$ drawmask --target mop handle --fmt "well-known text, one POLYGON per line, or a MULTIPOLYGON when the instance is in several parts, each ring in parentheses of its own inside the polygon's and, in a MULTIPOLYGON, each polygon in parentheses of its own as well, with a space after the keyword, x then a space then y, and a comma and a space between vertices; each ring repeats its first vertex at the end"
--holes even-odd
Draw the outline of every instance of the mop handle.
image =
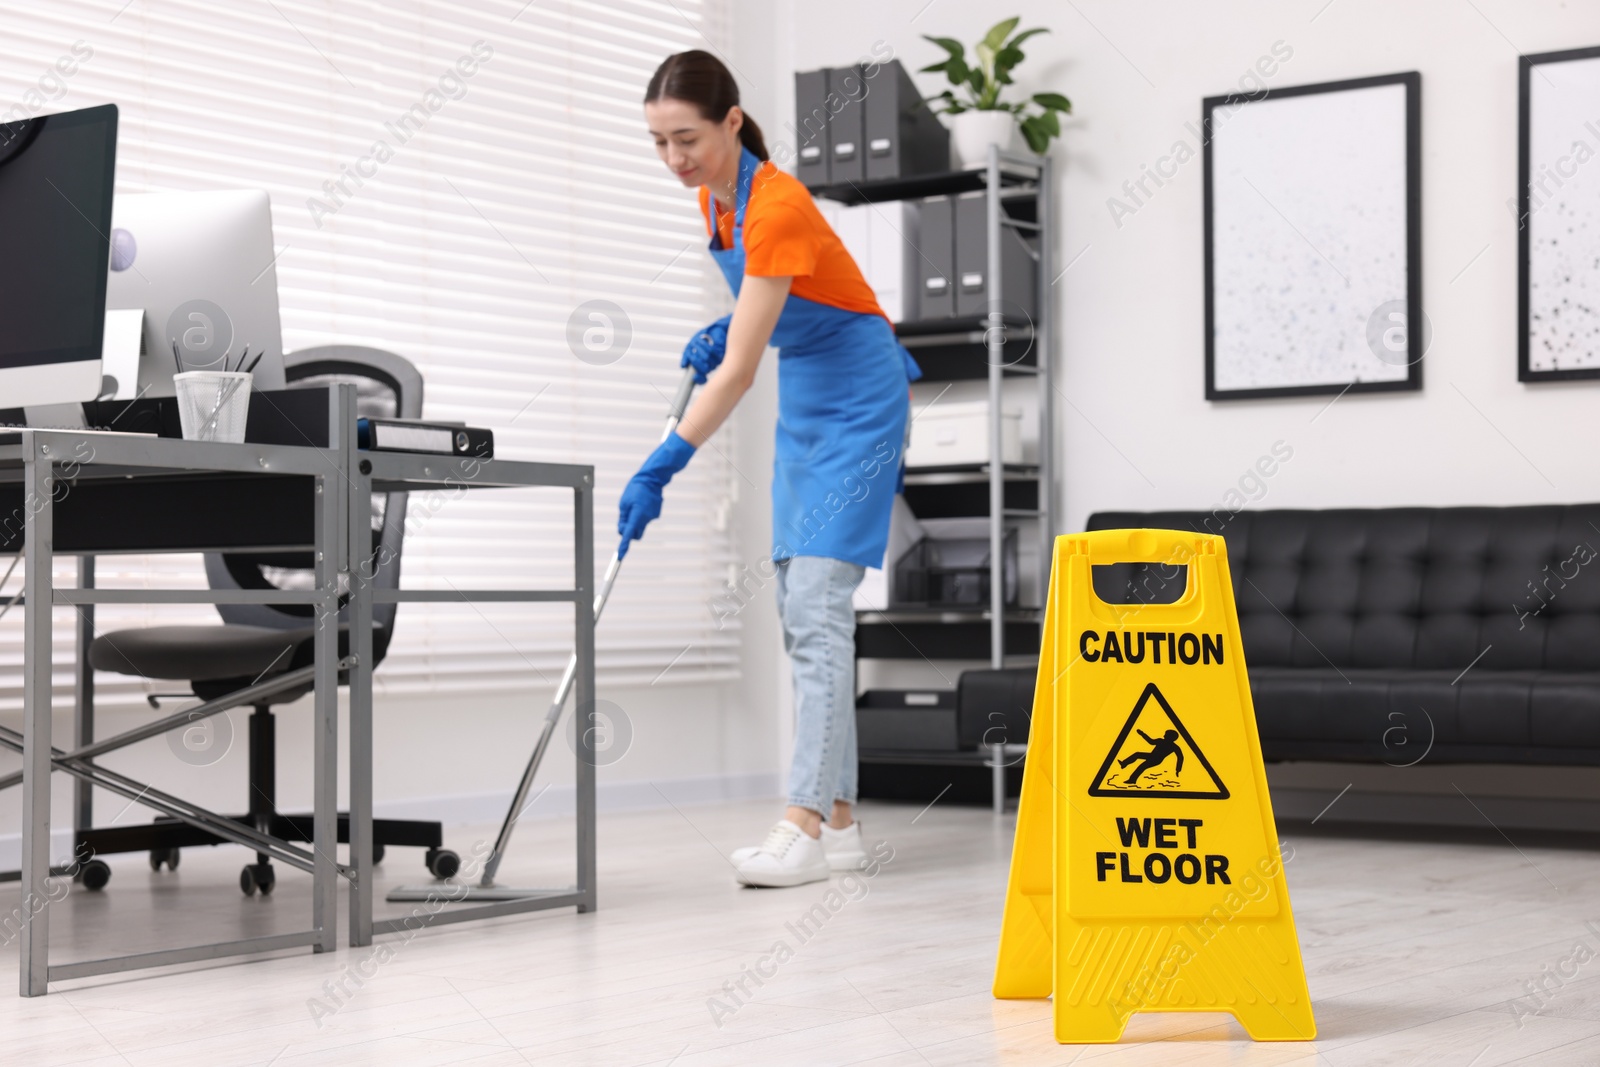
POLYGON ((677 428, 686 410, 696 384, 694 367, 686 369, 672 403, 665 427, 661 436, 661 441, 665 441, 677 428))
MULTIPOLYGON (((493 849, 485 864, 480 882, 484 888, 494 885, 494 878, 541 762, 574 684, 579 659, 575 650, 569 659, 551 703, 540 737, 523 775, 493 849)), ((661 437, 663 441, 679 426, 696 384, 694 367, 686 368, 675 396, 661 437)), ((605 570, 593 606, 593 615, 597 623, 608 600, 621 565, 620 544, 619 550, 613 553, 605 570)))

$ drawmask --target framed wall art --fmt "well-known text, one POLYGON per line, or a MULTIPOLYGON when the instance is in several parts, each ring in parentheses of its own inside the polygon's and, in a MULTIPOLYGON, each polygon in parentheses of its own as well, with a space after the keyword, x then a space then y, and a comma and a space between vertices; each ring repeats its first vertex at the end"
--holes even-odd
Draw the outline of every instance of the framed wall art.
POLYGON ((1420 136, 1420 74, 1406 73, 1208 98, 1203 101, 1206 397, 1213 400, 1421 389, 1421 358, 1429 340, 1421 307, 1420 136))
POLYGON ((1600 47, 1520 56, 1518 218, 1519 274, 1519 381, 1530 382, 1600 377, 1600 180, 1600 47))

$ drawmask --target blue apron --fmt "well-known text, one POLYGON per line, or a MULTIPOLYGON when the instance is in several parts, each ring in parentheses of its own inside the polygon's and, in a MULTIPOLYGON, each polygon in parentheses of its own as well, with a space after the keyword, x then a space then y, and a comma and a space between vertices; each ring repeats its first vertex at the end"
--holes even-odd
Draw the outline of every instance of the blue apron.
MULTIPOLYGON (((909 413, 908 383, 922 374, 882 315, 849 311, 789 294, 772 334, 770 343, 779 348, 779 402, 773 484, 773 560, 802 555, 828 557, 869 567, 884 567, 893 497, 903 486, 903 449, 909 413)), ((761 162, 748 148, 742 148, 736 196, 732 247, 724 250, 714 221, 709 251, 737 299, 745 272, 743 224, 753 177, 761 162)))

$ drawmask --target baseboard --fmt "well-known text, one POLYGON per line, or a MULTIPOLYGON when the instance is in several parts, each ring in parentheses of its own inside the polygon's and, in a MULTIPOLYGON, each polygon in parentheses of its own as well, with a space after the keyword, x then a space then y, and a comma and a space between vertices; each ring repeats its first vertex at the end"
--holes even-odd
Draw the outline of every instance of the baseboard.
POLYGON ((1600 800, 1539 797, 1499 797, 1486 795, 1434 794, 1351 790, 1335 799, 1337 790, 1273 787, 1270 794, 1275 815, 1279 820, 1316 821, 1321 825, 1332 823, 1354 823, 1593 832, 1600 823, 1600 800))
MULTIPOLYGON (((777 771, 601 783, 596 788, 597 812, 608 813, 745 800, 782 798, 782 789, 777 771)), ((447 826, 498 824, 504 818, 510 798, 507 793, 491 793, 451 795, 374 803, 375 816, 383 818, 436 820, 447 826)), ((572 816, 576 810, 576 787, 569 783, 536 788, 522 819, 546 819, 572 816)), ((0 834, 0 872, 20 869, 21 833, 0 834)), ((51 863, 61 866, 69 861, 72 851, 72 832, 69 828, 53 827, 51 834, 51 863)))
MULTIPOLYGON (((0 872, 14 872, 19 870, 21 865, 21 833, 0 834, 0 872)), ((51 834, 50 861, 53 866, 64 866, 70 861, 72 853, 72 831, 67 828, 53 828, 51 834)))
MULTIPOLYGON (((751 773, 598 783, 596 789, 597 812, 607 813, 744 800, 780 798, 783 792, 777 772, 751 773)), ((374 815, 385 818, 438 820, 448 826, 491 824, 504 819, 511 796, 498 793, 464 794, 374 803, 374 815)), ((522 818, 529 819, 568 817, 576 812, 576 787, 569 783, 534 788, 522 818)))

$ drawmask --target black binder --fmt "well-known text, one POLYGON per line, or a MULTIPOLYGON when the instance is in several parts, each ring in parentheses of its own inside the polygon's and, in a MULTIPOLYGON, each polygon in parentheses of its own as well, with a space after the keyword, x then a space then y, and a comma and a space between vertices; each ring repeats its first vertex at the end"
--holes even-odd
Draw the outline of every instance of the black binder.
MULTIPOLYGON (((960 194, 954 201, 955 262, 953 277, 955 296, 954 315, 962 318, 987 314, 992 293, 988 280, 987 193, 982 192, 960 194)), ((1000 229, 1001 255, 1001 309, 1008 318, 1023 315, 1031 318, 1035 315, 1037 265, 1024 238, 1014 228, 1002 225, 1000 229)))
POLYGON ((921 98, 917 87, 898 59, 877 66, 870 80, 864 75, 873 65, 864 65, 862 72, 867 91, 864 104, 865 179, 870 180, 893 179, 947 171, 950 163, 949 133, 938 117, 921 98))
POLYGON ((829 160, 831 153, 829 133, 830 121, 826 105, 827 85, 827 70, 821 70, 795 73, 796 120, 792 129, 797 145, 796 175, 809 190, 829 185, 829 160))
POLYGON ((941 195, 922 199, 918 207, 920 235, 917 258, 918 282, 909 314, 916 320, 948 318, 955 314, 953 294, 954 221, 951 197, 941 195))
POLYGON ((493 431, 457 423, 437 423, 414 420, 361 417, 357 425, 357 445, 361 450, 412 452, 467 456, 485 459, 494 458, 493 431))
POLYGON ((865 176, 863 164, 863 119, 866 85, 858 68, 853 66, 844 68, 828 68, 827 73, 828 94, 825 109, 832 113, 829 123, 830 139, 829 184, 861 183, 865 176))

